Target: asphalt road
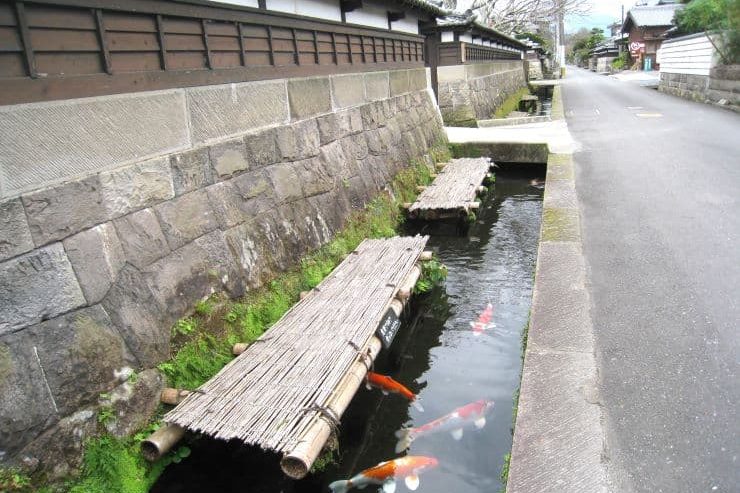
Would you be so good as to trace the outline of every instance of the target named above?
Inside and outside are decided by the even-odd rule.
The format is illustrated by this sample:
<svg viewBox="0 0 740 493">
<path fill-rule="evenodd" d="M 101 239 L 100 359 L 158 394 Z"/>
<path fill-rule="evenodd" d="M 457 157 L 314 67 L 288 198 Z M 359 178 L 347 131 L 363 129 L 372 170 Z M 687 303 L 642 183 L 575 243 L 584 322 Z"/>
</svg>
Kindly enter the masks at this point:
<svg viewBox="0 0 740 493">
<path fill-rule="evenodd" d="M 600 387 L 607 437 L 605 460 L 613 492 L 740 492 L 740 423 L 737 410 L 740 399 L 738 374 L 740 347 L 740 114 L 670 96 L 633 84 L 569 67 L 563 90 L 568 127 L 581 148 L 575 155 L 584 247 L 587 264 Z"/>
</svg>

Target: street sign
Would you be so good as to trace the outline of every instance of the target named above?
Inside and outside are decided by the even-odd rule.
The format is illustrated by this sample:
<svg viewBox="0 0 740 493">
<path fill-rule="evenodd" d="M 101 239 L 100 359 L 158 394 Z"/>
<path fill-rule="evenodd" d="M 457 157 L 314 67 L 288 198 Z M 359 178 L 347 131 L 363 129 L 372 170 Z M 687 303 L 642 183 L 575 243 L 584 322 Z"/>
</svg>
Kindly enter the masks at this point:
<svg viewBox="0 0 740 493">
<path fill-rule="evenodd" d="M 376 333 L 381 340 L 383 347 L 389 348 L 397 332 L 401 325 L 401 321 L 400 320 L 392 308 L 389 308 L 378 326 Z"/>
</svg>

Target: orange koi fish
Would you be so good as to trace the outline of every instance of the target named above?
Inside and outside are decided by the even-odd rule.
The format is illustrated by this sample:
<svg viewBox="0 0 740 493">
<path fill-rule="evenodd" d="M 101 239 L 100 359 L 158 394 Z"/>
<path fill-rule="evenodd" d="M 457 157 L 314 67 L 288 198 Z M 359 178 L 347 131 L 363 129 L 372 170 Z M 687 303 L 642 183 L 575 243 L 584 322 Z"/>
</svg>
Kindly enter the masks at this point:
<svg viewBox="0 0 740 493">
<path fill-rule="evenodd" d="M 494 405 L 493 401 L 479 400 L 461 407 L 442 417 L 416 428 L 408 428 L 400 430 L 396 433 L 396 437 L 399 439 L 396 446 L 396 454 L 406 450 L 415 439 L 421 436 L 440 432 L 449 431 L 455 440 L 460 440 L 463 435 L 463 428 L 472 425 L 479 429 L 484 427 L 486 423 L 485 415 L 492 409 Z"/>
<path fill-rule="evenodd" d="M 493 314 L 493 307 L 491 303 L 488 303 L 484 311 L 480 314 L 475 322 L 470 322 L 470 324 L 473 329 L 475 336 L 479 336 L 485 330 L 490 327 L 495 327 L 495 325 L 491 322 Z"/>
<path fill-rule="evenodd" d="M 408 388 L 396 381 L 390 377 L 369 371 L 366 378 L 366 386 L 369 390 L 373 387 L 379 388 L 385 396 L 389 393 L 398 393 L 410 401 L 415 408 L 421 412 L 425 411 L 422 406 L 418 401 L 417 396 L 411 392 Z"/>
<path fill-rule="evenodd" d="M 361 472 L 348 480 L 341 480 L 333 482 L 328 486 L 333 493 L 344 493 L 353 488 L 362 489 L 370 485 L 380 485 L 379 491 L 385 493 L 394 493 L 396 489 L 396 479 L 403 478 L 406 485 L 412 491 L 417 489 L 420 483 L 418 474 L 425 469 L 436 467 L 438 463 L 437 458 L 422 456 L 408 456 L 398 459 L 382 462 L 375 466 Z"/>
</svg>

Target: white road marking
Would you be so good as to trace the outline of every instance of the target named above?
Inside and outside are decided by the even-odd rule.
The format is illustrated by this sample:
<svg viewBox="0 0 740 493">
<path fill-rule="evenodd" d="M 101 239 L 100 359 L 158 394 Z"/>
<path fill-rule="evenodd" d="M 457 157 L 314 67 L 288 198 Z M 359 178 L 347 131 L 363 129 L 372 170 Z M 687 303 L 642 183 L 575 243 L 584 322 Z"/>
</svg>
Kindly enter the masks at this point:
<svg viewBox="0 0 740 493">
<path fill-rule="evenodd" d="M 629 110 L 641 110 L 644 108 L 641 106 L 627 106 L 626 108 Z"/>
<path fill-rule="evenodd" d="M 596 115 L 600 115 L 600 112 L 598 108 L 595 108 L 594 110 Z"/>
<path fill-rule="evenodd" d="M 646 118 L 659 118 L 663 116 L 661 113 L 637 113 L 635 114 L 637 117 Z"/>
</svg>

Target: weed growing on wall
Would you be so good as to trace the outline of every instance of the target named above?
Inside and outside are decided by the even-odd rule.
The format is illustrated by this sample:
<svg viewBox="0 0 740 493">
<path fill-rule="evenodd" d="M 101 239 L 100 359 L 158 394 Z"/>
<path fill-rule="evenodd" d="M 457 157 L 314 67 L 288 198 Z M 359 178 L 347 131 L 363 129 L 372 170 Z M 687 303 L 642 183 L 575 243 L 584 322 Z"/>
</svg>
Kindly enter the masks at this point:
<svg viewBox="0 0 740 493">
<path fill-rule="evenodd" d="M 521 98 L 525 95 L 529 94 L 529 90 L 526 88 L 522 88 L 515 93 L 511 95 L 502 103 L 500 107 L 495 110 L 494 114 L 494 118 L 504 118 L 510 113 L 518 109 Z"/>
<path fill-rule="evenodd" d="M 299 298 L 301 292 L 315 288 L 364 238 L 380 238 L 394 236 L 403 219 L 401 205 L 416 198 L 416 186 L 431 183 L 431 170 L 423 161 L 415 161 L 407 168 L 398 173 L 386 190 L 366 205 L 364 210 L 351 215 L 343 229 L 335 235 L 333 240 L 305 257 L 296 268 L 277 276 L 273 281 L 237 300 L 229 300 L 218 294 L 200 302 L 193 308 L 193 315 L 182 319 L 173 326 L 174 356 L 158 366 L 172 387 L 194 389 L 203 384 L 234 358 L 230 350 L 235 342 L 253 342 L 272 326 Z M 178 462 L 189 454 L 187 447 L 181 447 L 152 464 L 146 462 L 140 452 L 140 442 L 159 427 L 158 420 L 132 437 L 122 439 L 106 436 L 90 440 L 86 444 L 82 478 L 68 484 L 65 489 L 73 493 L 146 493 L 167 465 Z M 451 158 L 446 144 L 438 144 L 429 152 L 435 162 L 446 162 Z M 334 455 L 324 458 L 326 465 L 335 460 Z"/>
</svg>

